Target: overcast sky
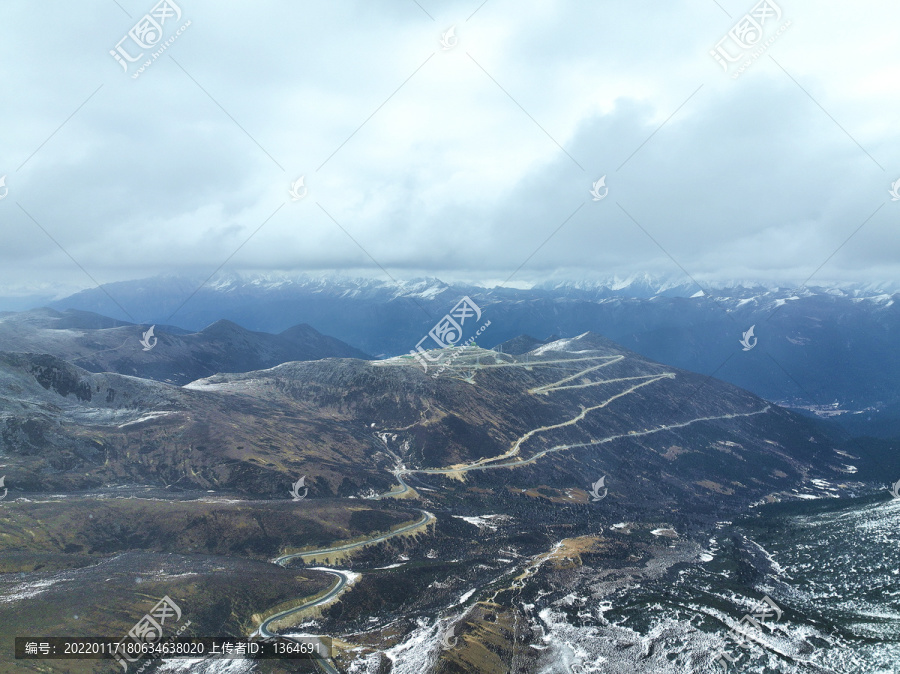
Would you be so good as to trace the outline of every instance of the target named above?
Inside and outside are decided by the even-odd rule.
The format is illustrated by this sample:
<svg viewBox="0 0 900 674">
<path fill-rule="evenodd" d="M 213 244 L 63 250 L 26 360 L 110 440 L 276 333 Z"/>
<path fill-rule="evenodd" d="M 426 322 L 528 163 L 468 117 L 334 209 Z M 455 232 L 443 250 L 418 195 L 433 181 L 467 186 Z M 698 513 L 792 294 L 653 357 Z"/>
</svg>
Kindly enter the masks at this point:
<svg viewBox="0 0 900 674">
<path fill-rule="evenodd" d="M 378 278 L 429 275 L 452 279 L 521 283 L 552 277 L 581 279 L 643 272 L 702 280 L 752 279 L 783 282 L 872 281 L 900 279 L 900 204 L 888 192 L 900 176 L 900 48 L 896 3 L 781 0 L 764 6 L 741 0 L 677 0 L 670 2 L 507 0 L 440 2 L 435 0 L 247 2 L 176 0 L 178 9 L 139 0 L 94 0 L 84 3 L 5 0 L 0 7 L 0 176 L 7 176 L 0 192 L 0 295 L 73 291 L 100 283 L 170 273 L 210 273 L 226 262 L 223 271 L 353 271 Z M 147 50 L 128 34 L 149 13 L 161 20 L 162 38 L 137 30 Z M 718 46 L 733 59 L 744 53 L 751 64 L 741 73 L 738 61 L 725 70 L 710 53 Z M 753 46 L 755 26 L 728 34 L 750 12 L 762 26 L 762 39 Z M 167 41 L 171 42 L 142 73 L 137 68 Z M 296 202 L 288 191 L 301 175 L 305 179 Z M 605 175 L 605 183 L 592 198 L 592 184 Z"/>
</svg>

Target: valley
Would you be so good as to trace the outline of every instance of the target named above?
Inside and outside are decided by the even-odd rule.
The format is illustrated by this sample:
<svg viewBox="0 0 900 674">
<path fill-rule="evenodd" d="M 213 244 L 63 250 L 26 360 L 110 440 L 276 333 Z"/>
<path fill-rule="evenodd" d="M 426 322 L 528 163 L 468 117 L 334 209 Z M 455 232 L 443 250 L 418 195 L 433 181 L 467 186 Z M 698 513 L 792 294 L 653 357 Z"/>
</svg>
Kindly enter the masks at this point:
<svg viewBox="0 0 900 674">
<path fill-rule="evenodd" d="M 16 0 L 2 3 L 3 132 L 0 136 L 0 638 L 0 674 L 900 674 L 900 239 L 897 6 L 878 0 L 831 12 L 820 3 L 767 0 L 648 3 L 443 1 L 214 3 L 161 0 L 44 4 Z"/>
<path fill-rule="evenodd" d="M 705 625 L 700 641 L 674 646 L 669 631 L 647 624 L 638 642 L 610 624 L 596 609 L 629 596 L 629 588 L 668 582 L 711 556 L 706 542 L 729 520 L 766 503 L 849 494 L 865 488 L 848 465 L 842 438 L 831 430 L 722 382 L 654 363 L 597 335 L 587 333 L 514 354 L 472 346 L 430 355 L 448 360 L 437 378 L 408 356 L 372 361 L 339 358 L 279 364 L 269 369 L 217 374 L 181 386 L 88 371 L 51 356 L 7 355 L 0 359 L 6 472 L 11 498 L 0 504 L 0 559 L 8 579 L 0 620 L 17 628 L 0 636 L 2 644 L 29 627 L 29 618 L 10 620 L 25 602 L 36 617 L 59 605 L 53 632 L 74 635 L 125 633 L 149 597 L 167 594 L 183 604 L 193 635 L 319 635 L 334 638 L 333 658 L 318 663 L 230 661 L 229 671 L 423 672 L 553 672 L 563 662 L 572 671 L 620 671 L 591 665 L 580 633 L 602 628 L 633 645 L 596 660 L 656 672 L 668 653 L 700 670 L 714 671 L 709 643 L 723 644 L 727 592 L 716 591 L 719 618 Z M 159 568 L 128 580 L 103 571 L 136 559 L 136 554 Z M 217 671 L 215 661 L 151 662 L 153 671 Z M 742 570 L 759 565 L 749 545 L 732 550 Z M 61 593 L 73 583 L 104 600 L 97 602 Z M 79 661 L 74 671 L 114 671 L 102 662 Z M 309 493 L 293 501 L 290 486 L 302 475 Z M 608 490 L 600 501 L 589 490 L 601 476 Z"/>
</svg>

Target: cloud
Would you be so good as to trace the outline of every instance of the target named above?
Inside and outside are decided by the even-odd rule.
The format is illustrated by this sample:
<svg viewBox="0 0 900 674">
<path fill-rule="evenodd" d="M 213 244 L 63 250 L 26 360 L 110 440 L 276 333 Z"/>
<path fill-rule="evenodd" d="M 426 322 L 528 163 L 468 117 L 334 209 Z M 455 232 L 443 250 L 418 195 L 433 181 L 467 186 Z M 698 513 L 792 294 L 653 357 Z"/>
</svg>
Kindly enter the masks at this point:
<svg viewBox="0 0 900 674">
<path fill-rule="evenodd" d="M 449 278 L 509 278 L 519 283 L 551 276 L 603 276 L 640 271 L 691 275 L 700 280 L 746 278 L 801 283 L 827 260 L 815 280 L 876 280 L 898 277 L 896 210 L 886 191 L 898 175 L 898 48 L 889 29 L 894 7 L 883 1 L 852 8 L 829 2 L 781 2 L 789 29 L 736 81 L 725 75 L 708 52 L 749 7 L 738 1 L 685 0 L 646 12 L 622 3 L 536 2 L 523 10 L 505 2 L 397 3 L 384 7 L 362 2 L 259 3 L 239 8 L 208 2 L 179 3 L 190 25 L 137 80 L 125 74 L 109 52 L 153 3 L 100 1 L 87 8 L 53 8 L 53 22 L 22 0 L 5 4 L 0 55 L 5 83 L 16 94 L 0 112 L 0 151 L 10 193 L 0 204 L 0 262 L 9 273 L 0 293 L 73 289 L 93 285 L 71 256 L 100 283 L 169 272 L 210 273 L 231 256 L 225 270 L 380 270 L 369 256 L 398 276 L 424 273 Z M 606 174 L 609 198 L 593 203 L 587 190 Z M 292 203 L 287 189 L 304 174 L 310 195 Z M 460 43 L 450 51 L 440 49 L 439 38 L 453 24 Z"/>
</svg>

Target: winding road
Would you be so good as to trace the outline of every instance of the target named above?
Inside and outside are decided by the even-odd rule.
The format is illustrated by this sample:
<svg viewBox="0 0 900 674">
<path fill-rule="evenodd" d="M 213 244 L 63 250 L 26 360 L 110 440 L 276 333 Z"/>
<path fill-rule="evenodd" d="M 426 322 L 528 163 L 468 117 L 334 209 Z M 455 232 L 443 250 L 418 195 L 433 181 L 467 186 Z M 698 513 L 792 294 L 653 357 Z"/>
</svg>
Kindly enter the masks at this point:
<svg viewBox="0 0 900 674">
<path fill-rule="evenodd" d="M 280 612 L 268 618 L 262 622 L 258 630 L 260 635 L 265 638 L 279 636 L 269 630 L 269 626 L 275 622 L 298 612 L 317 606 L 326 604 L 342 593 L 350 580 L 349 575 L 343 571 L 318 567 L 314 570 L 322 571 L 336 577 L 337 581 L 327 593 L 317 599 L 311 600 L 297 607 Z"/>
<path fill-rule="evenodd" d="M 436 518 L 433 514 L 421 509 L 417 509 L 421 516 L 420 520 L 397 529 L 362 541 L 322 549 L 284 555 L 272 561 L 284 567 L 292 559 L 300 558 L 319 557 L 330 552 L 344 552 L 387 540 L 394 537 L 435 522 Z"/>
<path fill-rule="evenodd" d="M 413 489 L 403 480 L 404 476 L 413 474 L 436 475 L 458 474 L 471 471 L 518 467 L 534 463 L 548 454 L 570 449 L 604 444 L 621 438 L 642 436 L 684 427 L 699 422 L 757 415 L 767 412 L 771 407 L 745 413 L 736 413 L 697 418 L 674 424 L 661 425 L 657 428 L 616 434 L 588 442 L 556 445 L 524 458 L 519 455 L 521 445 L 539 433 L 576 424 L 591 412 L 605 407 L 614 401 L 655 382 L 676 376 L 673 372 L 591 381 L 582 380 L 585 375 L 623 360 L 624 355 L 586 357 L 537 361 L 481 364 L 479 360 L 474 369 L 517 367 L 533 368 L 553 364 L 603 360 L 600 364 L 590 366 L 555 382 L 528 389 L 529 395 L 547 395 L 556 391 L 585 388 L 610 383 L 629 381 L 638 382 L 598 404 L 582 408 L 580 413 L 563 422 L 533 429 L 520 436 L 506 452 L 497 456 L 484 458 L 472 463 L 444 468 L 416 469 L 404 467 L 399 456 L 388 450 L 400 466 L 391 471 L 400 486 L 374 498 L 381 499 L 407 494 Z M 419 509 L 422 517 L 417 521 L 390 532 L 357 542 L 315 550 L 283 555 L 272 562 L 284 567 L 293 559 L 300 558 L 304 561 L 331 553 L 342 553 L 387 540 L 435 522 L 437 518 L 432 513 Z M 263 621 L 258 630 L 263 637 L 278 636 L 269 629 L 273 623 L 305 610 L 333 602 L 353 584 L 350 574 L 337 569 L 319 567 L 315 569 L 333 575 L 337 581 L 323 596 L 306 602 L 294 608 L 279 612 Z M 327 674 L 339 674 L 329 659 L 315 661 Z M 396 359 L 377 362 L 378 366 L 399 365 L 416 366 Z M 454 363 L 447 366 L 455 370 L 471 369 L 472 365 Z M 474 381 L 474 372 L 467 381 Z M 387 440 L 382 436 L 382 440 L 387 448 Z"/>
<path fill-rule="evenodd" d="M 278 637 L 276 633 L 270 631 L 269 626 L 274 622 L 300 611 L 327 603 L 342 593 L 350 580 L 349 575 L 339 570 L 319 568 L 315 569 L 337 577 L 337 581 L 325 595 L 317 599 L 309 601 L 298 607 L 280 612 L 263 621 L 258 629 L 258 634 L 264 638 Z M 320 669 L 329 674 L 339 674 L 338 670 L 332 665 L 329 658 L 321 658 L 314 661 Z"/>
<path fill-rule="evenodd" d="M 592 372 L 624 360 L 625 356 L 618 355 L 535 361 L 478 365 L 479 369 L 495 367 L 526 367 L 530 369 L 539 365 L 604 360 L 601 364 L 588 367 L 552 383 L 528 389 L 529 394 L 545 395 L 557 391 L 590 387 L 604 384 L 631 381 L 640 381 L 600 403 L 589 407 L 583 407 L 580 413 L 566 421 L 533 429 L 524 434 L 504 453 L 497 456 L 483 458 L 471 463 L 446 468 L 416 469 L 401 467 L 392 471 L 400 484 L 400 490 L 389 492 L 381 497 L 404 494 L 411 489 L 402 476 L 415 474 L 432 475 L 458 474 L 472 471 L 518 467 L 531 464 L 549 454 L 569 449 L 600 445 L 622 438 L 643 436 L 685 427 L 699 422 L 719 420 L 758 415 L 769 411 L 770 406 L 754 411 L 696 418 L 681 423 L 660 425 L 656 428 L 615 434 L 588 442 L 556 445 L 538 452 L 527 458 L 518 458 L 522 444 L 539 433 L 577 424 L 590 412 L 604 408 L 614 401 L 630 394 L 638 389 L 664 379 L 675 379 L 674 372 L 590 381 L 574 384 L 568 384 Z M 465 365 L 450 365 L 465 369 Z"/>
<path fill-rule="evenodd" d="M 337 582 L 322 596 L 305 602 L 299 606 L 276 613 L 263 621 L 258 629 L 258 633 L 265 638 L 280 636 L 270 630 L 270 626 L 278 621 L 311 608 L 325 605 L 335 600 L 348 589 L 352 582 L 350 574 L 341 570 L 321 567 L 311 567 L 311 570 L 321 571 L 335 577 Z M 344 552 L 387 540 L 430 524 L 436 521 L 436 517 L 430 512 L 418 508 L 421 518 L 417 521 L 394 530 L 362 541 L 310 551 L 285 555 L 276 558 L 273 562 L 285 568 L 293 559 L 315 557 L 334 552 Z M 316 659 L 317 665 L 328 674 L 339 674 L 328 659 Z"/>
</svg>

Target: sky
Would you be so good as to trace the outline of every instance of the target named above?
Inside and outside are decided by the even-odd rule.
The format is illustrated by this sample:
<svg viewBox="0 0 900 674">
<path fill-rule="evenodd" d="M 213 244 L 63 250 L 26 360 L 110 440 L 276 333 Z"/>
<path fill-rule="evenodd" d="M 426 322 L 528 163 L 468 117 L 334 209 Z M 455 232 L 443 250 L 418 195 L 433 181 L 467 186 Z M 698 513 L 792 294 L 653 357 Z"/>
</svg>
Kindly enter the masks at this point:
<svg viewBox="0 0 900 674">
<path fill-rule="evenodd" d="M 0 5 L 0 296 L 63 295 L 99 284 L 166 274 L 340 272 L 384 279 L 422 277 L 518 285 L 550 279 L 606 278 L 641 273 L 709 282 L 766 280 L 791 285 L 897 280 L 900 276 L 900 46 L 894 2 L 678 0 L 666 3 L 480 0 L 439 2 L 432 0 L 268 2 L 102 0 L 80 3 L 7 0 Z"/>
</svg>

